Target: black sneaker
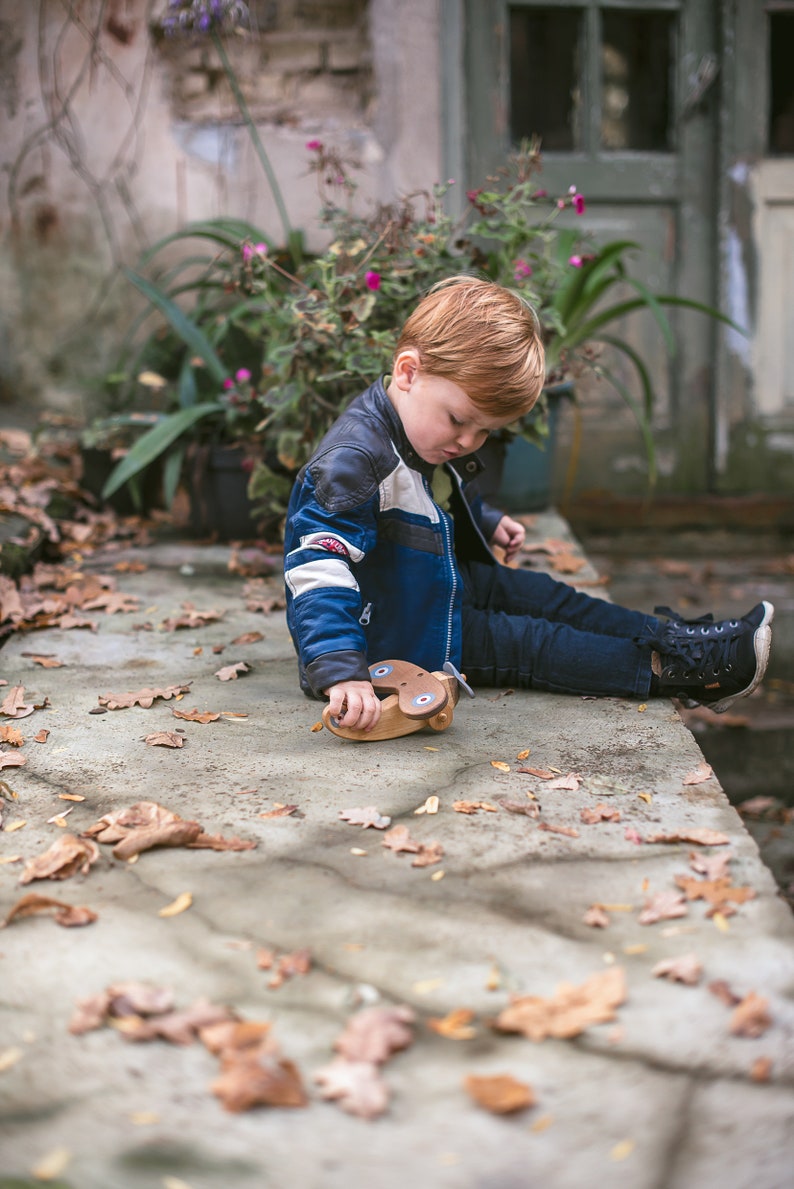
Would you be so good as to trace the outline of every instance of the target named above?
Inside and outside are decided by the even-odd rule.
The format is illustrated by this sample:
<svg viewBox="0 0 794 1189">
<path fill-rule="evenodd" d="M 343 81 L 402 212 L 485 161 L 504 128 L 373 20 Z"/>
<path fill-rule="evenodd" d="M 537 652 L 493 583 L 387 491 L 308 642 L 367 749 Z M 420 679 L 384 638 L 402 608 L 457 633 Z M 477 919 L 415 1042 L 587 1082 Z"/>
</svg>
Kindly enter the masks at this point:
<svg viewBox="0 0 794 1189">
<path fill-rule="evenodd" d="M 662 670 L 654 681 L 654 692 L 681 699 L 687 704 L 705 704 L 718 713 L 724 712 L 737 699 L 750 694 L 761 682 L 767 667 L 771 641 L 771 624 L 774 614 L 774 605 L 764 600 L 739 620 L 714 621 L 712 616 L 689 621 L 676 616 L 642 641 L 659 654 Z M 659 608 L 662 613 L 672 614 L 665 608 Z"/>
</svg>

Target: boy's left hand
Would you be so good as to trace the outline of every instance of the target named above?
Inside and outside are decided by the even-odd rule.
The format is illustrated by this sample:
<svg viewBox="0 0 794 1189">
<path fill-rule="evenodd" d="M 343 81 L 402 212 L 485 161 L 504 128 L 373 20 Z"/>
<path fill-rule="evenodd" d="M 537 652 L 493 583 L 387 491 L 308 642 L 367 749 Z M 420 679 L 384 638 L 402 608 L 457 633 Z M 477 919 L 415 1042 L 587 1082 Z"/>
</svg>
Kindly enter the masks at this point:
<svg viewBox="0 0 794 1189">
<path fill-rule="evenodd" d="M 491 539 L 491 544 L 497 546 L 504 551 L 504 564 L 509 564 L 523 545 L 526 535 L 525 527 L 508 515 L 504 515 L 499 522 Z"/>
</svg>

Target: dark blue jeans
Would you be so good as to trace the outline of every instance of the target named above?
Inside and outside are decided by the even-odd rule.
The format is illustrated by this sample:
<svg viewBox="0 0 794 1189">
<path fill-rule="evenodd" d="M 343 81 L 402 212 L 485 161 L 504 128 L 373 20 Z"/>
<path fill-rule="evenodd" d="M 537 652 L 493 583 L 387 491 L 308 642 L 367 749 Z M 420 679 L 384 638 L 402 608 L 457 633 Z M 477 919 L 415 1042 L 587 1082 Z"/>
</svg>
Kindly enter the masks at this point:
<svg viewBox="0 0 794 1189">
<path fill-rule="evenodd" d="M 555 581 L 546 574 L 472 562 L 461 570 L 464 587 L 462 629 L 462 669 L 471 685 L 516 687 L 575 694 L 648 697 L 651 683 L 651 650 L 635 641 L 649 627 L 656 628 L 658 621 L 652 616 L 630 610 L 578 592 L 566 583 Z"/>
</svg>

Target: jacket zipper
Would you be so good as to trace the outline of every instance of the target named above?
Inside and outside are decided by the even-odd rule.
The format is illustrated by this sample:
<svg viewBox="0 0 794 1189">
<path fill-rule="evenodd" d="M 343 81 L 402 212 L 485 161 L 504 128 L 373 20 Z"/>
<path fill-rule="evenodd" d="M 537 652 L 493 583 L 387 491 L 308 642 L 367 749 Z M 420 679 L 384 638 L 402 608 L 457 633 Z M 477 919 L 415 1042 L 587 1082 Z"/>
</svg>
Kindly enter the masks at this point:
<svg viewBox="0 0 794 1189">
<path fill-rule="evenodd" d="M 449 518 L 442 510 L 441 515 L 447 550 L 447 561 L 449 566 L 451 578 L 451 586 L 447 619 L 447 634 L 445 656 L 445 661 L 449 661 L 451 657 L 451 651 L 453 628 L 453 612 L 455 596 L 457 591 L 457 577 L 452 552 L 452 544 L 449 526 Z"/>
<path fill-rule="evenodd" d="M 372 606 L 372 602 L 367 602 L 363 609 L 358 622 L 363 626 L 369 625 L 371 617 Z"/>
</svg>

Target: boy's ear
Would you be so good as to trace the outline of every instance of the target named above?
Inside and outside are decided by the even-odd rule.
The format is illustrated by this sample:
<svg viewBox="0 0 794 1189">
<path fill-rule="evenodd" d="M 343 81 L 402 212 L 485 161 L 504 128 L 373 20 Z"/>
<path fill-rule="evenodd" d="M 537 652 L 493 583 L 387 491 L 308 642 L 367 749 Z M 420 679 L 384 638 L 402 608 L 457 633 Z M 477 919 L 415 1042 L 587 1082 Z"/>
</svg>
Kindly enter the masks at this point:
<svg viewBox="0 0 794 1189">
<path fill-rule="evenodd" d="M 418 373 L 420 365 L 419 356 L 414 348 L 406 348 L 398 353 L 393 362 L 392 375 L 393 379 L 402 390 L 409 387 Z"/>
</svg>

